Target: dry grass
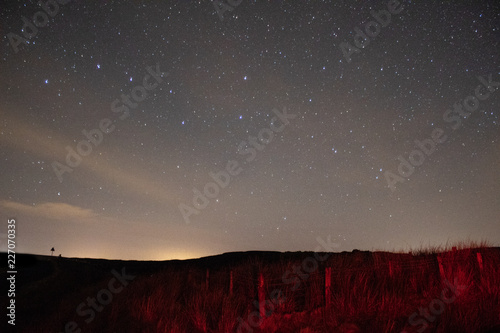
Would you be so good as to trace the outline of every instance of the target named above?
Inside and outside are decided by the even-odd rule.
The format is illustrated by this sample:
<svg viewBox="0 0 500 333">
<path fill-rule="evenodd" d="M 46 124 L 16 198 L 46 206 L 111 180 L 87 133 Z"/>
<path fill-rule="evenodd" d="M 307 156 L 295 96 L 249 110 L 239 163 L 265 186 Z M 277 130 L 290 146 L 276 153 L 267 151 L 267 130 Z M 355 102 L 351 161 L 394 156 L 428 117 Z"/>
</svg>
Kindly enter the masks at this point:
<svg viewBox="0 0 500 333">
<path fill-rule="evenodd" d="M 283 274 L 295 266 L 300 266 L 307 254 L 298 254 L 295 260 L 288 259 L 266 263 L 265 259 L 250 258 L 244 263 L 232 267 L 221 266 L 211 268 L 208 290 L 206 284 L 206 269 L 189 264 L 182 269 L 165 269 L 156 273 L 139 276 L 89 325 L 81 324 L 82 332 L 236 332 L 239 325 L 258 311 L 255 303 L 258 299 L 258 277 L 260 273 L 264 276 L 265 283 L 264 287 L 267 297 L 277 288 L 285 298 L 284 302 L 267 308 L 267 316 L 259 327 L 250 325 L 253 332 L 400 332 L 404 329 L 408 332 L 417 332 L 421 325 L 411 325 L 408 318 L 421 307 L 426 308 L 434 300 L 440 298 L 447 285 L 440 273 L 437 255 L 442 259 L 445 280 L 465 286 L 463 291 L 433 321 L 429 321 L 425 332 L 492 332 L 500 327 L 500 248 L 487 248 L 483 243 L 467 245 L 461 243 L 454 252 L 449 247 L 417 250 L 410 253 L 360 252 L 333 254 L 314 271 L 300 277 L 298 287 L 293 283 L 283 281 Z M 69 313 L 62 308 L 56 308 L 51 318 L 27 328 L 25 332 L 47 331 L 61 331 Z M 331 295 L 324 295 L 324 270 L 326 266 L 332 267 Z M 72 295 L 63 300 L 64 307 L 74 307 L 81 301 Z M 233 271 L 233 294 L 229 293 L 229 270 Z M 483 271 L 479 269 L 477 253 L 481 254 L 483 261 Z M 328 296 L 331 300 L 330 307 L 324 307 Z M 254 321 L 260 318 L 254 315 Z"/>
</svg>

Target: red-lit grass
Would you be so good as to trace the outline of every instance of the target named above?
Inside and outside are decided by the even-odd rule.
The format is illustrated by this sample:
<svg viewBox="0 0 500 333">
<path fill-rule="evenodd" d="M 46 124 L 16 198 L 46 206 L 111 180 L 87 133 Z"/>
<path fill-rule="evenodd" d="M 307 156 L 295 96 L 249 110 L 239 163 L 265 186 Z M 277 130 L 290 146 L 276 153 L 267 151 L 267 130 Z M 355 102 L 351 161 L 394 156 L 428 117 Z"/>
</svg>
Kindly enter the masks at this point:
<svg viewBox="0 0 500 333">
<path fill-rule="evenodd" d="M 284 301 L 269 308 L 260 327 L 252 327 L 253 332 L 358 332 L 418 332 L 422 325 L 412 325 L 409 321 L 410 316 L 421 308 L 428 308 L 432 301 L 440 298 L 447 287 L 445 280 L 465 286 L 459 295 L 433 320 L 427 322 L 426 332 L 493 332 L 500 327 L 500 249 L 477 246 L 467 247 L 462 244 L 456 250 L 442 249 L 439 254 L 421 249 L 411 254 L 361 251 L 333 254 L 313 271 L 303 275 L 297 280 L 292 280 L 294 266 L 298 268 L 311 253 L 299 253 L 268 262 L 265 257 L 251 257 L 241 263 L 210 267 L 207 286 L 207 266 L 191 263 L 137 276 L 91 324 L 79 326 L 85 332 L 235 332 L 241 322 L 248 322 L 249 314 L 258 311 L 258 285 L 260 274 L 263 278 L 266 298 L 276 289 L 280 290 Z M 85 296 L 95 294 L 96 290 L 90 286 L 61 300 L 61 306 L 49 317 L 50 323 L 42 321 L 25 332 L 59 331 L 67 318 L 76 317 L 71 312 Z M 331 294 L 325 296 L 325 267 L 331 267 Z M 437 255 L 442 259 L 444 277 L 440 272 Z M 233 291 L 229 290 L 231 270 L 233 274 Z M 483 267 L 480 271 L 477 254 L 481 254 Z M 331 299 L 330 307 L 325 307 L 327 296 Z M 106 284 L 106 278 L 102 278 L 99 286 Z"/>
</svg>

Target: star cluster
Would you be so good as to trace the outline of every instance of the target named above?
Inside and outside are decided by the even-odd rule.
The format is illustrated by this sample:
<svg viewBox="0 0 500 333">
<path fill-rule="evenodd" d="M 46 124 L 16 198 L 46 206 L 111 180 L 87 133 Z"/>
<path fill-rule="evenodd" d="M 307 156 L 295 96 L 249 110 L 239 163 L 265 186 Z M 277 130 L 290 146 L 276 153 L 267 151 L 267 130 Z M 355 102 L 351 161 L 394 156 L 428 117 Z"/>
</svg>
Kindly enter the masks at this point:
<svg viewBox="0 0 500 333">
<path fill-rule="evenodd" d="M 457 1 L 420 2 L 400 1 L 401 11 L 391 17 L 374 38 L 347 59 L 342 44 L 356 47 L 357 35 L 380 12 L 387 9 L 390 2 L 317 1 L 289 2 L 244 1 L 230 10 L 218 13 L 212 2 L 150 1 L 61 1 L 49 8 L 46 25 L 34 14 L 45 9 L 32 2 L 6 4 L 0 15 L 2 26 L 0 101 L 1 219 L 17 218 L 19 251 L 47 254 L 52 246 L 66 256 L 136 259 L 190 258 L 230 251 L 261 250 L 314 250 L 317 236 L 331 235 L 342 250 L 363 249 L 397 250 L 464 240 L 486 240 L 497 246 L 500 240 L 500 209 L 499 52 L 500 6 L 495 0 L 467 4 Z M 435 128 L 447 128 L 443 114 L 469 95 L 480 83 L 479 76 L 493 80 L 491 96 L 453 132 L 447 131 L 448 139 L 393 191 L 388 187 L 387 172 L 398 173 L 398 155 L 407 157 L 415 147 L 414 141 L 428 139 Z M 218 193 L 207 195 L 203 188 L 209 183 L 216 184 Z M 82 159 L 67 161 L 70 149 Z M 245 149 L 253 149 L 256 155 L 249 162 Z M 28 25 L 39 24 L 36 34 Z M 216 173 L 230 176 L 213 180 Z M 285 121 L 276 114 L 289 113 Z"/>
</svg>

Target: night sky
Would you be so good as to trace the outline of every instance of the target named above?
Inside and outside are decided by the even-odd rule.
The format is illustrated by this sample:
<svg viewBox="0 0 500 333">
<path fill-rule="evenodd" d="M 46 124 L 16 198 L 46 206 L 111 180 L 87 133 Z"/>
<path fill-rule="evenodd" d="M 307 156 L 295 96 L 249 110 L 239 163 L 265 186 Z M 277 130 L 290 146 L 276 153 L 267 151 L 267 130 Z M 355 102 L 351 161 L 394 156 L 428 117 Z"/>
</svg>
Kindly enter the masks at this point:
<svg viewBox="0 0 500 333">
<path fill-rule="evenodd" d="M 500 3 L 496 1 L 431 1 L 394 3 L 390 1 L 234 1 L 219 3 L 219 14 L 213 2 L 155 1 L 61 1 L 46 8 L 48 16 L 35 1 L 1 4 L 0 119 L 0 207 L 2 247 L 5 252 L 8 218 L 16 218 L 16 252 L 50 255 L 50 249 L 67 257 L 158 260 L 191 258 L 233 251 L 261 250 L 294 251 L 316 250 L 319 236 L 336 244 L 335 250 L 399 250 L 485 240 L 494 246 L 500 246 L 500 136 L 499 125 L 500 77 Z"/>
</svg>

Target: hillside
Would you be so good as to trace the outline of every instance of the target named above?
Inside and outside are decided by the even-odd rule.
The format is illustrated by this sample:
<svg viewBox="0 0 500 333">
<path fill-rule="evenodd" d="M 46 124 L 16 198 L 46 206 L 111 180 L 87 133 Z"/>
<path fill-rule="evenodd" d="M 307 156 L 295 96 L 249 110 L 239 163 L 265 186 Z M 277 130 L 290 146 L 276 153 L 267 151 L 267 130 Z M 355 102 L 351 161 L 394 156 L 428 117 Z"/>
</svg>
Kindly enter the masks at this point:
<svg viewBox="0 0 500 333">
<path fill-rule="evenodd" d="M 16 284 L 16 325 L 18 332 L 118 332 L 402 332 L 500 332 L 500 248 L 465 249 L 453 251 L 411 254 L 359 251 L 336 253 L 288 252 L 249 252 L 231 253 L 191 260 L 155 261 L 130 261 L 66 258 L 21 254 L 16 257 L 18 269 Z"/>
</svg>

